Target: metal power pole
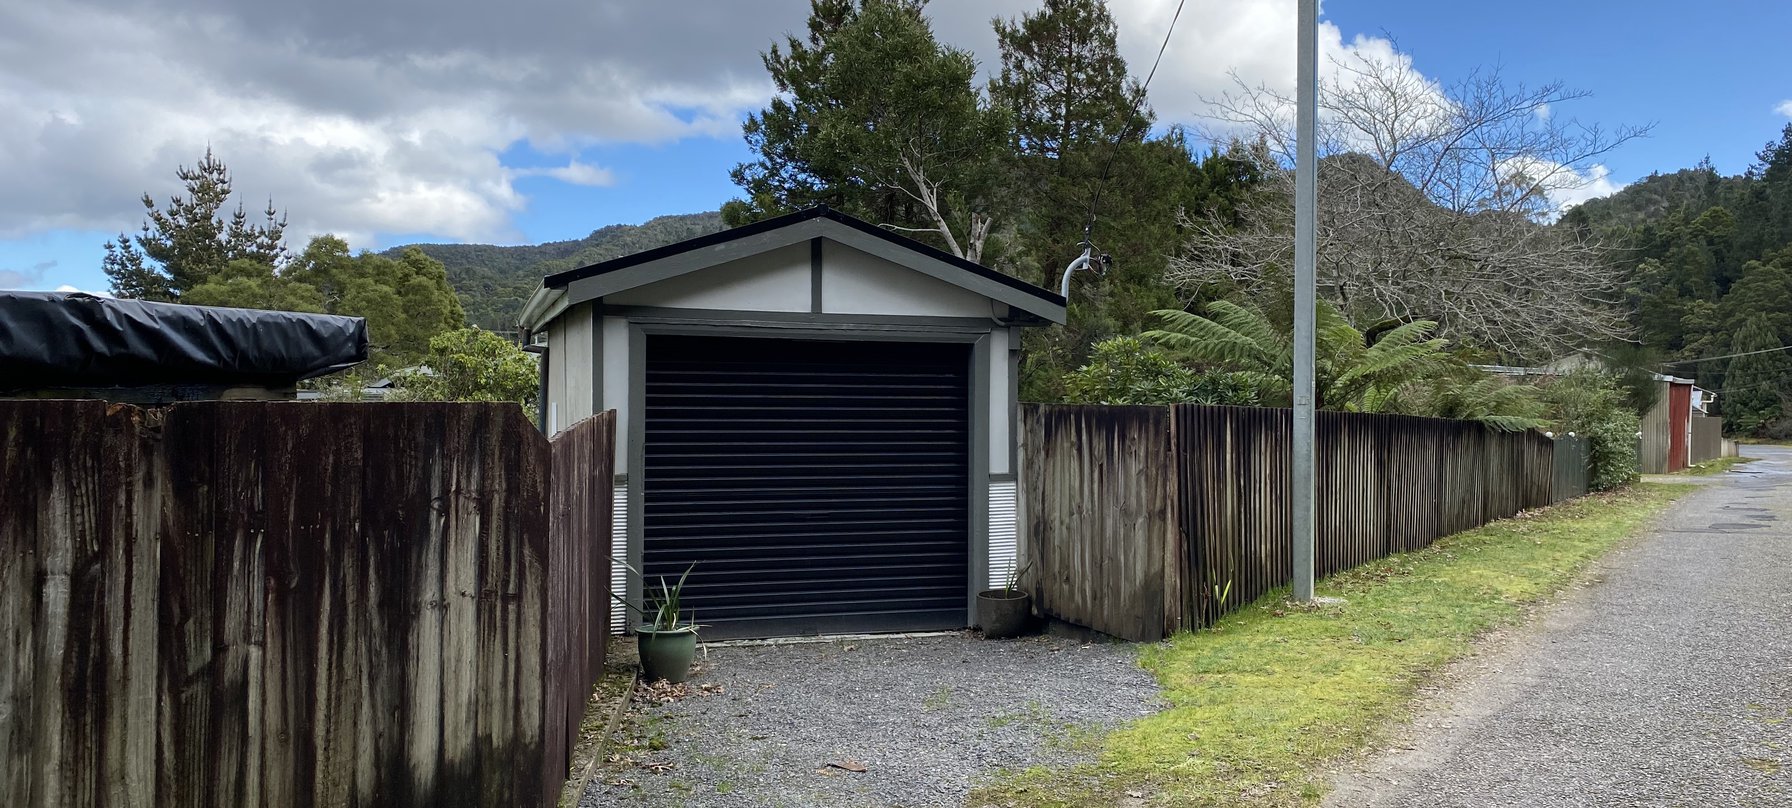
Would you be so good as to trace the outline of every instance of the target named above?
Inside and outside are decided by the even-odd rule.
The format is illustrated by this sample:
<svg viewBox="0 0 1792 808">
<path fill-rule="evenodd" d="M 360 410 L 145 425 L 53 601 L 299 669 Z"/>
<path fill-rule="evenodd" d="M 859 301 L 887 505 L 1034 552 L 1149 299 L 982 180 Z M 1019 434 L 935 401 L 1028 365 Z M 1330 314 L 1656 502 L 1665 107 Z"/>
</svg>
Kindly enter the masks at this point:
<svg viewBox="0 0 1792 808">
<path fill-rule="evenodd" d="M 1314 593 L 1315 522 L 1316 509 L 1314 371 L 1315 357 L 1315 290 L 1317 167 L 1316 150 L 1317 52 L 1317 0 L 1298 0 L 1296 155 L 1293 403 L 1291 453 L 1291 503 L 1293 600 L 1304 603 L 1313 601 Z"/>
</svg>

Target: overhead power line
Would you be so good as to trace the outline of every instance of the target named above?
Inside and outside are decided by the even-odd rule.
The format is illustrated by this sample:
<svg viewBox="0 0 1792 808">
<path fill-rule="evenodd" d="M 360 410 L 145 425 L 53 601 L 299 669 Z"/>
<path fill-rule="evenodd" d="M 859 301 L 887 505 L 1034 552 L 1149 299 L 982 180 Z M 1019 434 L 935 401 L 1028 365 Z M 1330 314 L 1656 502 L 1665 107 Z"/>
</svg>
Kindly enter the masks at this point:
<svg viewBox="0 0 1792 808">
<path fill-rule="evenodd" d="M 1167 30 L 1159 51 L 1156 56 L 1152 67 L 1142 88 L 1147 89 L 1157 70 L 1178 19 L 1183 8 L 1183 1 L 1180 0 Z"/>
<path fill-rule="evenodd" d="M 1103 190 L 1108 179 L 1112 164 L 1123 141 L 1130 133 L 1132 123 L 1128 122 L 1117 135 L 1104 162 L 1101 174 L 1091 201 L 1085 226 L 1085 240 L 1091 232 Z M 1133 108 L 1135 115 L 1139 112 L 1138 104 L 1144 103 L 1150 83 L 1155 76 L 1184 6 L 1185 0 L 1179 1 L 1146 79 L 1141 86 L 1141 91 L 1138 99 Z"/>
<path fill-rule="evenodd" d="M 1783 351 L 1792 350 L 1792 345 L 1784 345 L 1779 347 L 1704 358 L 1663 362 L 1662 365 L 1673 365 L 1688 364 L 1712 361 Z"/>
</svg>

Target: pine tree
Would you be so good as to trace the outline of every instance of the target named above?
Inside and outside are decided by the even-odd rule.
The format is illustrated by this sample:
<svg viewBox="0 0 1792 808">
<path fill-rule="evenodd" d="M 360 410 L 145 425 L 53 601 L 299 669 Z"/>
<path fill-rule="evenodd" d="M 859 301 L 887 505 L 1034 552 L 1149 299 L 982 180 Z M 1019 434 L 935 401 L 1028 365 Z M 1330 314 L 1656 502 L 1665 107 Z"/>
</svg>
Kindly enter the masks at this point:
<svg viewBox="0 0 1792 808">
<path fill-rule="evenodd" d="M 1757 314 L 1746 321 L 1731 343 L 1731 352 L 1739 355 L 1729 361 L 1724 383 L 1718 399 L 1727 431 L 1743 434 L 1760 434 L 1775 427 L 1784 417 L 1784 405 L 1788 394 L 1792 392 L 1792 358 L 1784 351 L 1777 350 L 1782 344 L 1765 315 Z"/>
<path fill-rule="evenodd" d="M 763 56 L 763 62 L 780 93 L 765 110 L 748 116 L 742 130 L 757 159 L 736 166 L 731 177 L 748 195 L 723 206 L 724 219 L 733 226 L 820 203 L 921 238 L 969 260 L 980 260 L 996 221 L 990 214 L 997 193 L 995 163 L 1007 117 L 989 106 L 972 85 L 977 65 L 969 52 L 939 44 L 917 0 L 813 0 L 807 40 L 791 36 Z"/>
<path fill-rule="evenodd" d="M 232 196 L 232 179 L 227 166 L 208 149 L 196 167 L 180 166 L 176 173 L 185 187 L 185 195 L 171 196 L 166 209 L 159 208 L 148 192 L 140 198 L 149 218 L 134 240 L 121 233 L 117 240 L 107 242 L 102 267 L 112 282 L 113 292 L 119 296 L 164 301 L 179 301 L 182 295 L 224 271 L 233 261 L 251 261 L 277 269 L 288 256 L 283 242 L 286 219 L 270 202 L 263 213 L 264 221 L 254 224 L 240 203 L 227 219 L 219 214 Z"/>
<path fill-rule="evenodd" d="M 1255 167 L 1217 152 L 1197 161 L 1182 131 L 1174 128 L 1152 138 L 1153 113 L 1144 100 L 1145 91 L 1119 53 L 1116 22 L 1100 0 L 1048 0 L 1038 11 L 995 23 L 1002 68 L 988 88 L 992 100 L 1012 111 L 1008 164 L 1016 205 L 1016 248 L 1009 253 L 1015 274 L 1047 288 L 1057 288 L 1064 267 L 1079 254 L 1085 237 L 1113 260 L 1103 274 L 1079 276 L 1074 282 L 1067 328 L 1029 332 L 1022 384 L 1023 398 L 1052 401 L 1065 393 L 1062 381 L 1070 370 L 1088 361 L 1088 347 L 1112 336 L 1137 333 L 1152 322 L 1151 311 L 1180 304 L 1164 277 L 1168 257 L 1180 242 L 1178 215 L 1226 208 Z"/>
</svg>

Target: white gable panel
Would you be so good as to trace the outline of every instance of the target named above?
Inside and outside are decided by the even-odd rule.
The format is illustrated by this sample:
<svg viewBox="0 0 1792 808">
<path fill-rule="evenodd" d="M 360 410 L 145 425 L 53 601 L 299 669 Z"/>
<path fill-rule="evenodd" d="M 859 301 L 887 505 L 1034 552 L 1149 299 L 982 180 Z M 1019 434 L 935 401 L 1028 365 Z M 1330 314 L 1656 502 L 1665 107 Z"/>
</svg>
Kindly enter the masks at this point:
<svg viewBox="0 0 1792 808">
<path fill-rule="evenodd" d="M 822 311 L 831 314 L 991 317 L 991 301 L 986 297 L 867 253 L 829 240 L 823 240 Z"/>
<path fill-rule="evenodd" d="M 641 286 L 608 294 L 604 299 L 607 304 L 739 311 L 810 312 L 813 286 L 809 246 L 807 242 L 787 246 Z"/>
</svg>

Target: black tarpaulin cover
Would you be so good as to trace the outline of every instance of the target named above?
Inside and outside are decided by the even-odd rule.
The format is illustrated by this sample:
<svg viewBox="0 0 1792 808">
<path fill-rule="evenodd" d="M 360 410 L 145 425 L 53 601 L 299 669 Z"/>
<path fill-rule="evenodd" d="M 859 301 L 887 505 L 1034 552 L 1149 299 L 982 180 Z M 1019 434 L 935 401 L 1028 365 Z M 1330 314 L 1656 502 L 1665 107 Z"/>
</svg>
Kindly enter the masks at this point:
<svg viewBox="0 0 1792 808">
<path fill-rule="evenodd" d="M 279 386 L 345 369 L 367 359 L 369 344 L 365 320 L 355 317 L 185 305 L 108 298 L 82 293 L 0 291 L 0 390 L 64 386 L 79 387 L 172 384 L 249 384 Z"/>
</svg>

